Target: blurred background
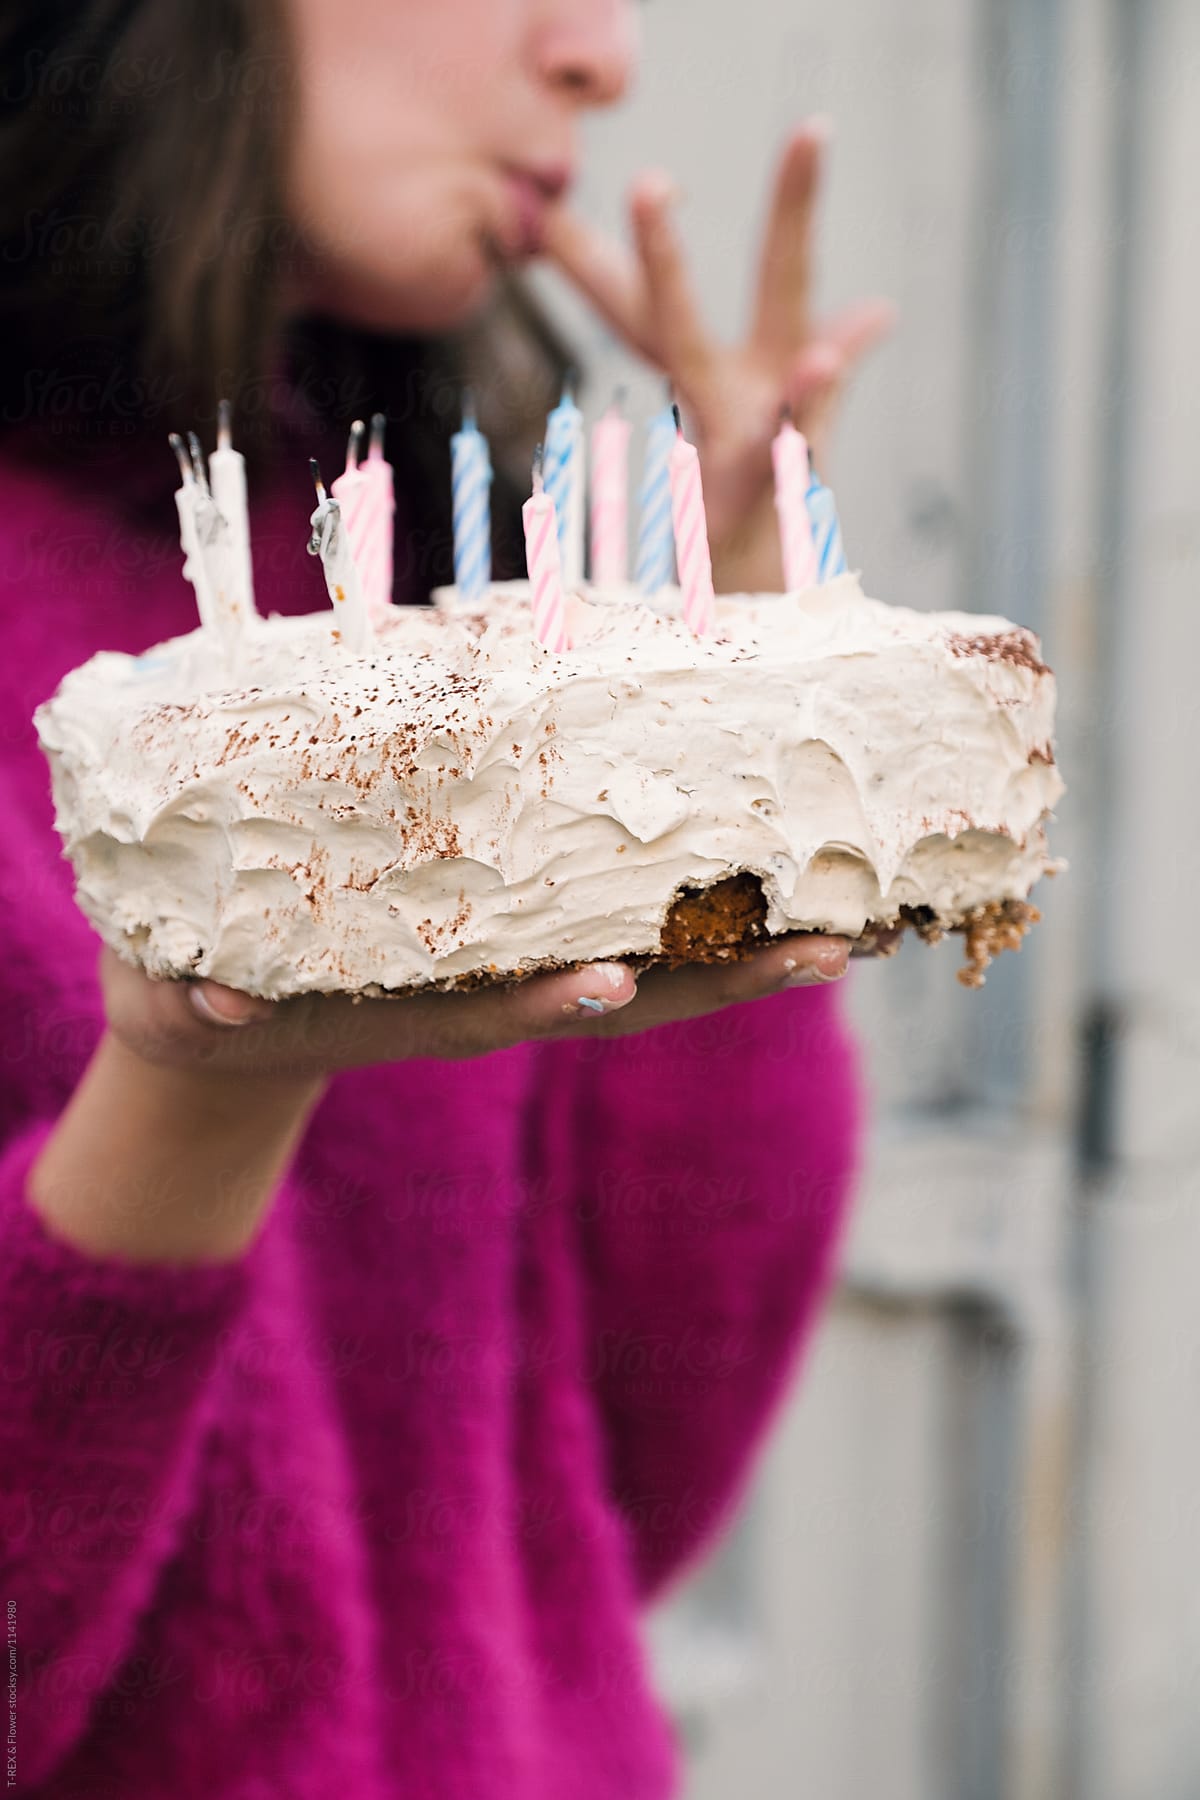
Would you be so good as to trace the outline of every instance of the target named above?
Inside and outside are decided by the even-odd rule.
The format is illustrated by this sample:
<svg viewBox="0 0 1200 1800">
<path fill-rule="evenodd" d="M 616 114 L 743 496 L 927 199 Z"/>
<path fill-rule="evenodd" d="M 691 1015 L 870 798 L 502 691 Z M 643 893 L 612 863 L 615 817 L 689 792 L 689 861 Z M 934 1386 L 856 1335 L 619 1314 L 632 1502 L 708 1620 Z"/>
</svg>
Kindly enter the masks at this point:
<svg viewBox="0 0 1200 1800">
<path fill-rule="evenodd" d="M 957 949 L 907 946 L 897 962 L 855 972 L 852 996 L 877 1105 L 868 1168 L 836 1298 L 736 1536 L 720 1559 L 654 1620 L 655 1654 L 693 1756 L 689 1800 L 881 1800 L 1196 1800 L 1200 1786 L 1200 965 L 1189 925 L 1200 869 L 1193 805 L 1200 755 L 1195 673 L 1200 640 L 1200 4 L 1177 0 L 656 0 L 644 10 L 645 70 L 632 103 L 594 127 L 585 205 L 617 229 L 628 177 L 650 162 L 675 171 L 685 188 L 682 222 L 713 321 L 731 332 L 741 323 L 773 156 L 788 125 L 811 111 L 832 114 L 835 131 L 822 238 L 825 301 L 883 292 L 900 303 L 901 327 L 854 392 L 832 463 L 850 558 L 875 596 L 918 607 L 997 611 L 1039 629 L 1060 682 L 1059 758 L 1070 789 L 1052 840 L 1072 871 L 1042 891 L 1045 924 L 972 995 L 954 982 Z M 636 420 L 662 401 L 659 391 L 555 285 L 546 288 L 587 364 L 593 415 L 624 379 Z"/>
</svg>

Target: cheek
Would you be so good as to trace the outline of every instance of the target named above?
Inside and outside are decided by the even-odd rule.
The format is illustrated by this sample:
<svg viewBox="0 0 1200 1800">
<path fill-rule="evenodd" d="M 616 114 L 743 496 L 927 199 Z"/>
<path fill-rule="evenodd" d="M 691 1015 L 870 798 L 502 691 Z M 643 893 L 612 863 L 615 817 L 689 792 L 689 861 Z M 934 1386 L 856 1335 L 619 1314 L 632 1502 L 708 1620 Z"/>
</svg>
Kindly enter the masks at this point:
<svg viewBox="0 0 1200 1800">
<path fill-rule="evenodd" d="M 496 229 L 503 201 L 480 146 L 492 142 L 488 113 L 495 100 L 496 70 L 508 64 L 492 52 L 497 35 L 512 28 L 515 0 L 455 0 L 451 6 L 428 0 L 287 0 L 294 14 L 301 107 L 292 158 L 289 205 L 302 236 L 312 277 L 308 299 L 362 322 L 369 305 L 370 323 L 387 330 L 453 324 L 486 296 L 491 270 L 484 243 Z"/>
<path fill-rule="evenodd" d="M 348 320 L 383 330 L 441 329 L 461 321 L 486 298 L 494 270 L 485 248 L 486 198 L 469 174 L 431 167 L 387 179 L 356 179 L 352 171 L 327 163 L 311 167 L 298 186 L 295 204 L 311 275 L 306 299 Z"/>
</svg>

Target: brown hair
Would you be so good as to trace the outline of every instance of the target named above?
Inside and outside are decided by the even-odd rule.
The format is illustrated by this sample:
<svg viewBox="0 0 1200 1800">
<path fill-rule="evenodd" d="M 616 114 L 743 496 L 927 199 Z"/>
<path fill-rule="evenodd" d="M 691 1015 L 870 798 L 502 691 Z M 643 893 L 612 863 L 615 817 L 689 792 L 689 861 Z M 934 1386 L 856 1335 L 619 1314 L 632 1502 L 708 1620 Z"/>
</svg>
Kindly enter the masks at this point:
<svg viewBox="0 0 1200 1800">
<path fill-rule="evenodd" d="M 284 205 L 284 168 L 294 111 L 294 78 L 281 0 L 23 0 L 0 20 L 0 159 L 8 175 L 0 194 L 0 434 L 21 426 L 78 472 L 110 471 L 114 444 L 212 419 L 218 392 L 234 400 L 240 445 L 262 462 L 278 440 L 278 392 L 296 393 L 331 424 L 379 407 L 396 423 L 388 445 L 410 508 L 440 545 L 426 572 L 430 581 L 446 578 L 449 558 L 448 436 L 456 421 L 464 372 L 470 374 L 497 454 L 498 574 L 516 553 L 515 508 L 521 470 L 566 361 L 564 347 L 519 285 L 505 281 L 487 318 L 454 341 L 372 337 L 324 320 L 283 331 L 283 289 L 306 255 Z"/>
</svg>

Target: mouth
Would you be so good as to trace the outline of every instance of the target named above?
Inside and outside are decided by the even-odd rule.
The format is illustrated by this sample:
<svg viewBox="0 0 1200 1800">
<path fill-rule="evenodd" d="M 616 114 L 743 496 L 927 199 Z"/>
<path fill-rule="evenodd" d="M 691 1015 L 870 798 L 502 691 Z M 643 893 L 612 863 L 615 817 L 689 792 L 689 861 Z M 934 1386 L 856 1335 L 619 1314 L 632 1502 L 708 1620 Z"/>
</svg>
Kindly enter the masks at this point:
<svg viewBox="0 0 1200 1800">
<path fill-rule="evenodd" d="M 574 172 L 564 164 L 532 168 L 506 164 L 502 168 L 502 177 L 508 197 L 510 217 L 503 244 L 504 254 L 515 259 L 533 257 L 540 253 L 544 245 L 545 217 L 548 208 L 569 190 Z"/>
</svg>

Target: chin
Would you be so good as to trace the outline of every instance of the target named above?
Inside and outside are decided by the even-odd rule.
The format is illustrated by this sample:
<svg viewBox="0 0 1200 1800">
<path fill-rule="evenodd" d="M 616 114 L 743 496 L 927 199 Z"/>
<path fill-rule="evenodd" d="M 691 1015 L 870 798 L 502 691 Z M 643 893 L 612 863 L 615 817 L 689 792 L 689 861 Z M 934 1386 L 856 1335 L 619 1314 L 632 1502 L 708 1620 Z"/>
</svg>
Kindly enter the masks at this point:
<svg viewBox="0 0 1200 1800">
<path fill-rule="evenodd" d="M 341 320 L 381 334 L 413 332 L 432 336 L 464 326 L 485 307 L 495 286 L 498 269 L 479 252 L 418 272 L 340 270 L 333 274 L 320 296 L 321 310 Z"/>
</svg>

